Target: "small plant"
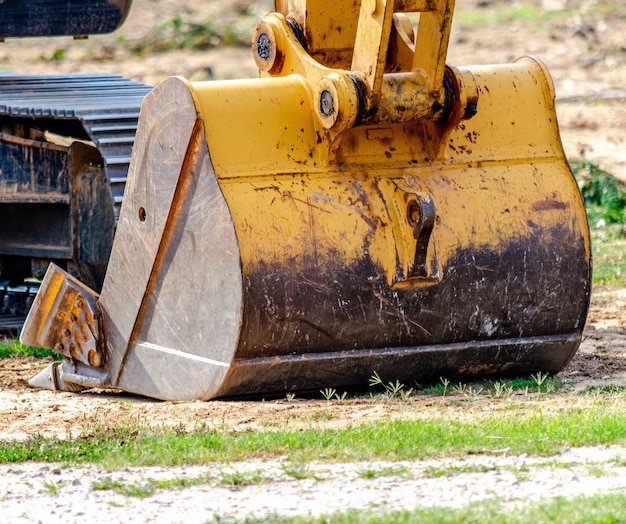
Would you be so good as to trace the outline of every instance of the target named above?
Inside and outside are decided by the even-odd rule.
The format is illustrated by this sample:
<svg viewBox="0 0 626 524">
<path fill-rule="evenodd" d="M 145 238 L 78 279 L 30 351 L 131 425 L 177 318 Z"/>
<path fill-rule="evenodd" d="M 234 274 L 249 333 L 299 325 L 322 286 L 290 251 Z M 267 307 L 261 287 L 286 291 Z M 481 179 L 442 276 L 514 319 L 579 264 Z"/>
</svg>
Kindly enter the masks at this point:
<svg viewBox="0 0 626 524">
<path fill-rule="evenodd" d="M 325 400 L 330 401 L 335 396 L 336 392 L 336 390 L 332 388 L 325 388 L 324 390 L 320 390 L 320 392 Z"/>
<path fill-rule="evenodd" d="M 407 390 L 405 390 L 403 389 L 399 391 L 399 397 L 401 400 L 405 402 L 408 401 L 413 391 L 413 389 L 411 388 Z"/>
<path fill-rule="evenodd" d="M 306 464 L 300 463 L 295 464 L 291 462 L 281 464 L 281 468 L 284 473 L 296 479 L 300 480 L 308 478 L 311 478 L 318 481 L 323 480 L 322 478 L 309 470 Z"/>
<path fill-rule="evenodd" d="M 295 393 L 287 393 L 286 395 L 286 399 L 288 402 L 292 402 L 295 398 Z"/>
<path fill-rule="evenodd" d="M 467 389 L 466 397 L 472 400 L 476 399 L 478 397 L 483 393 L 484 389 L 480 386 L 469 386 Z"/>
<path fill-rule="evenodd" d="M 45 481 L 44 483 L 44 487 L 46 488 L 49 493 L 54 495 L 58 494 L 61 488 L 63 487 L 64 483 L 62 482 L 49 481 Z"/>
<path fill-rule="evenodd" d="M 347 393 L 345 390 L 340 396 L 334 388 L 327 388 L 320 391 L 324 399 L 328 401 L 335 400 L 342 402 L 347 398 Z"/>
<path fill-rule="evenodd" d="M 254 484 L 259 484 L 267 480 L 265 473 L 261 470 L 246 471 L 241 471 L 235 470 L 222 472 L 219 480 L 221 484 L 229 485 L 232 487 L 237 487 Z"/>
<path fill-rule="evenodd" d="M 410 396 L 413 390 L 411 387 L 409 390 L 404 391 L 404 384 L 398 381 L 385 383 L 375 370 L 369 381 L 370 387 L 382 387 L 384 390 L 384 396 L 388 399 L 399 398 L 406 401 Z"/>
<path fill-rule="evenodd" d="M 401 465 L 403 466 L 392 466 L 377 468 L 373 468 L 369 467 L 358 471 L 358 473 L 362 478 L 369 479 L 388 477 L 398 477 L 404 479 L 412 478 L 413 474 L 412 470 L 407 466 Z"/>
<path fill-rule="evenodd" d="M 445 396 L 447 395 L 449 384 L 450 386 L 450 380 L 444 377 L 440 377 L 440 381 L 443 386 L 443 391 L 442 395 Z"/>
<path fill-rule="evenodd" d="M 325 400 L 329 401 L 332 400 L 336 400 L 341 401 L 345 400 L 347 396 L 347 392 L 345 390 L 340 396 L 334 388 L 326 388 L 323 390 L 319 390 Z"/>
<path fill-rule="evenodd" d="M 91 486 L 93 490 L 110 490 L 124 495 L 142 498 L 148 497 L 154 494 L 155 490 L 154 485 L 148 482 L 141 485 L 138 483 L 126 483 L 119 481 L 113 480 L 109 477 L 104 478 L 93 482 Z"/>
<path fill-rule="evenodd" d="M 467 387 L 467 385 L 468 384 L 459 382 L 460 383 L 455 384 L 453 388 L 453 390 L 457 393 L 461 395 L 464 395 L 466 391 Z"/>
<path fill-rule="evenodd" d="M 509 384 L 504 382 L 498 381 L 493 383 L 493 388 L 490 392 L 490 396 L 493 398 L 510 398 L 513 394 L 513 387 Z"/>
<path fill-rule="evenodd" d="M 543 373 L 540 371 L 535 374 L 532 374 L 531 377 L 534 381 L 538 391 L 541 392 L 541 389 L 544 383 L 548 377 L 549 376 L 547 373 Z"/>
<path fill-rule="evenodd" d="M 347 397 L 347 393 L 345 390 L 340 396 L 337 392 L 335 395 L 335 399 L 341 402 L 345 400 Z"/>
<path fill-rule="evenodd" d="M 386 386 L 387 393 L 388 393 L 390 398 L 394 398 L 399 395 L 399 394 L 402 390 L 404 386 L 404 384 L 400 383 L 397 379 L 394 384 L 394 382 L 389 382 Z"/>
</svg>

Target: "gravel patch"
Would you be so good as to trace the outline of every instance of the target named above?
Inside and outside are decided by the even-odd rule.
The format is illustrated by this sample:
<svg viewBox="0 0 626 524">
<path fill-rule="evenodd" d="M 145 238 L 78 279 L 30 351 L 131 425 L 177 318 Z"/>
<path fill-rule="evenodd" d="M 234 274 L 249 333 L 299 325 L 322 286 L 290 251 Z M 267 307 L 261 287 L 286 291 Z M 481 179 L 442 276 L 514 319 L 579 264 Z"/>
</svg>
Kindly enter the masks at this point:
<svg viewBox="0 0 626 524">
<path fill-rule="evenodd" d="M 561 496 L 571 497 L 626 490 L 626 447 L 611 447 L 571 448 L 554 457 L 503 456 L 481 455 L 460 459 L 448 458 L 425 461 L 295 465 L 285 461 L 250 461 L 225 465 L 129 468 L 122 471 L 108 471 L 86 467 L 66 467 L 56 464 L 31 463 L 0 465 L 0 513 L 3 522 L 22 523 L 45 522 L 71 524 L 88 520 L 92 523 L 192 523 L 209 521 L 215 517 L 228 520 L 272 514 L 313 516 L 352 508 L 379 511 L 436 506 L 460 507 L 475 502 L 496 499 L 513 504 L 526 500 L 536 503 L 540 499 Z M 149 495 L 143 498 L 108 489 L 96 489 L 93 483 L 116 483 L 126 486 L 135 486 Z M 158 481 L 207 478 L 206 483 L 177 489 L 158 488 Z M 257 477 L 257 482 L 236 487 L 233 478 Z"/>
</svg>

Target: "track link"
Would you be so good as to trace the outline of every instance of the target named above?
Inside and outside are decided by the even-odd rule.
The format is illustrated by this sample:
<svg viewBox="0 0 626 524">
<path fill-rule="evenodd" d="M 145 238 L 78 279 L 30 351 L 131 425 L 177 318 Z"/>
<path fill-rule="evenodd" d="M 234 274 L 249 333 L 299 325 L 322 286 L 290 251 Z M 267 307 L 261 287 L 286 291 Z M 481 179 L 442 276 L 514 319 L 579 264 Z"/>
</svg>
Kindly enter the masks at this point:
<svg viewBox="0 0 626 524">
<path fill-rule="evenodd" d="M 119 216 L 142 100 L 152 87 L 114 74 L 71 74 L 37 75 L 0 72 L 0 121 L 3 133 L 6 125 L 10 128 L 17 123 L 93 143 L 101 155 L 111 197 L 115 222 Z M 0 334 L 15 334 L 23 323 L 25 311 L 23 305 L 28 305 L 33 296 L 18 296 L 21 282 L 12 281 L 13 291 L 7 299 L 6 285 L 0 288 Z M 32 282 L 23 288 L 32 295 Z M 0 279 L 12 279 L 11 275 L 3 274 Z M 4 202 L 8 196 L 0 194 L 0 202 Z M 12 194 L 10 198 L 14 201 L 20 197 Z M 0 157 L 0 171 L 4 161 Z"/>
</svg>

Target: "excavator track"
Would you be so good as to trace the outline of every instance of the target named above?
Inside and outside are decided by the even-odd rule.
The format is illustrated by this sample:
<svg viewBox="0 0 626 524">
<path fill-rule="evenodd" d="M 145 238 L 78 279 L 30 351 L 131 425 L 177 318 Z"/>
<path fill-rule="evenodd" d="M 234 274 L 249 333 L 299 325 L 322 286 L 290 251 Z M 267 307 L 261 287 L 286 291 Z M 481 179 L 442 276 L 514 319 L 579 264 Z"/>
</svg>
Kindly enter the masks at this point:
<svg viewBox="0 0 626 524">
<path fill-rule="evenodd" d="M 0 73 L 0 118 L 27 118 L 37 121 L 57 120 L 76 121 L 82 125 L 85 133 L 101 153 L 115 206 L 115 217 L 119 215 L 141 103 L 152 87 L 114 74 L 29 75 L 28 74 Z"/>
<path fill-rule="evenodd" d="M 0 72 L 0 120 L 1 142 L 13 145 L 13 141 L 19 142 L 20 138 L 32 139 L 32 129 L 37 129 L 37 141 L 49 133 L 67 138 L 68 144 L 77 139 L 92 144 L 101 156 L 101 167 L 106 177 L 105 185 L 110 195 L 106 200 L 112 203 L 113 222 L 109 228 L 115 227 L 121 206 L 141 104 L 151 87 L 115 74 L 64 74 L 40 75 Z M 0 333 L 15 334 L 21 327 L 24 317 L 38 285 L 15 278 L 10 272 L 3 271 L 0 280 Z M 52 195 L 25 193 L 7 191 L 8 182 L 1 180 L 0 203 L 15 206 L 26 206 L 36 199 L 50 199 Z M 39 255 L 37 245 L 22 245 L 17 248 L 5 246 L 0 242 L 0 256 L 16 256 L 50 258 L 43 248 Z M 72 243 L 78 242 L 72 234 Z M 15 170 L 29 168 L 25 165 Z M 31 163 L 38 161 L 29 157 Z M 71 189 L 61 188 L 69 193 Z"/>
</svg>

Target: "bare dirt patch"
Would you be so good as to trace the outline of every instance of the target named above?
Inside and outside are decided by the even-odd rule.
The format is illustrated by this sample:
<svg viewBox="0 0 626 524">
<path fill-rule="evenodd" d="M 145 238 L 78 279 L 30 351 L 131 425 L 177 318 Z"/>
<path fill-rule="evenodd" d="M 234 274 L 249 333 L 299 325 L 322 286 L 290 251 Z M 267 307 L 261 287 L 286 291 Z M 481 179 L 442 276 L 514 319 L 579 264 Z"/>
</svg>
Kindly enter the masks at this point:
<svg viewBox="0 0 626 524">
<path fill-rule="evenodd" d="M 557 95 L 557 108 L 565 152 L 570 158 L 586 158 L 626 180 L 626 48 L 626 17 L 621 0 L 542 0 L 522 2 L 503 0 L 458 1 L 448 61 L 456 66 L 508 62 L 524 55 L 535 55 L 546 63 L 553 77 Z M 329 402 L 322 400 L 276 400 L 264 402 L 160 402 L 117 392 L 99 391 L 76 394 L 30 390 L 25 384 L 36 372 L 41 363 L 30 359 L 0 360 L 0 439 L 20 439 L 32 434 L 59 435 L 75 434 L 91 424 L 119 423 L 134 417 L 153 424 L 181 424 L 191 427 L 199 421 L 206 426 L 239 430 L 267 429 L 274 427 L 339 427 L 393 417 L 414 418 L 441 414 L 442 398 L 418 397 L 407 403 L 385 403 L 360 400 Z M 176 51 L 146 56 L 131 56 L 126 50 L 128 41 L 141 39 L 179 13 L 195 19 L 239 17 L 252 28 L 254 18 L 271 9 L 272 1 L 194 2 L 187 0 L 135 0 L 128 22 L 116 35 L 93 37 L 82 43 L 68 39 L 10 40 L 0 45 L 0 67 L 29 73 L 116 72 L 154 85 L 173 73 L 199 79 L 209 68 L 217 79 L 256 76 L 250 50 L 244 47 L 195 51 Z M 562 375 L 579 389 L 591 385 L 626 382 L 626 289 L 595 291 L 582 346 Z M 465 24 L 461 12 L 487 13 L 526 5 L 552 15 L 530 20 L 514 15 L 498 24 Z M 555 395 L 551 401 L 556 406 L 574 401 L 571 395 Z M 484 399 L 479 410 L 498 409 L 497 403 Z M 51 60 L 54 49 L 64 49 L 63 59 Z"/>
</svg>

